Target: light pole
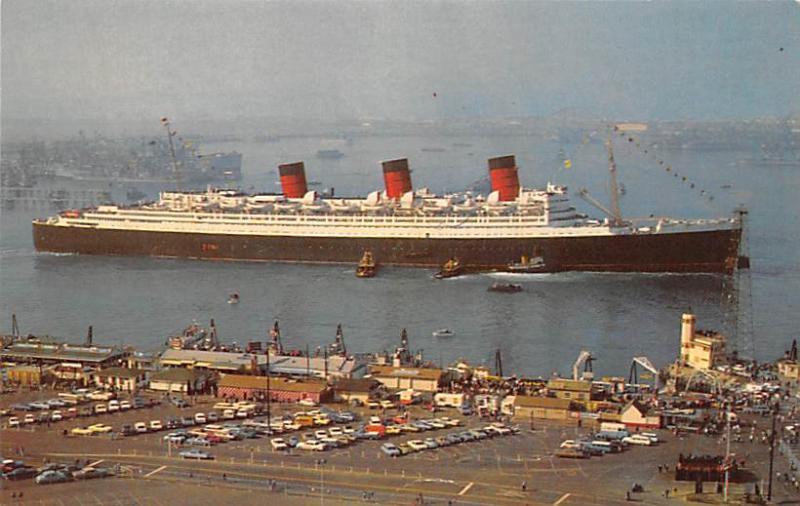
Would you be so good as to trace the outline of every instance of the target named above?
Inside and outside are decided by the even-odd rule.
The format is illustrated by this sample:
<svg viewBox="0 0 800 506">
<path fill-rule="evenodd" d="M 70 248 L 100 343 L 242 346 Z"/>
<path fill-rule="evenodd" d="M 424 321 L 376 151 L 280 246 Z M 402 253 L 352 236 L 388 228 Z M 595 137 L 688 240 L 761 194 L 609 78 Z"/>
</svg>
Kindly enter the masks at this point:
<svg viewBox="0 0 800 506">
<path fill-rule="evenodd" d="M 772 426 L 770 437 L 770 451 L 769 472 L 768 493 L 767 500 L 771 502 L 772 496 L 773 470 L 774 453 L 775 439 L 775 429 L 776 419 L 780 409 L 780 405 L 779 402 L 776 402 L 773 409 Z"/>
<path fill-rule="evenodd" d="M 327 462 L 325 459 L 319 459 L 315 462 L 319 468 L 320 472 L 320 506 L 324 506 L 324 469 L 323 465 Z"/>
</svg>

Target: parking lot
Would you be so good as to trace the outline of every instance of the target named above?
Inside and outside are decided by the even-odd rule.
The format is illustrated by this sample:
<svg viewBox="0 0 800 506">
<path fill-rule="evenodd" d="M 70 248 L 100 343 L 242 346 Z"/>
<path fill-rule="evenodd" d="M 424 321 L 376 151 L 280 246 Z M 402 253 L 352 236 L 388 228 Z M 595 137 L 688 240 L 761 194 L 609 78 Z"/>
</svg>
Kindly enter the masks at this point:
<svg viewBox="0 0 800 506">
<path fill-rule="evenodd" d="M 121 469 L 121 475 L 111 479 L 38 486 L 29 481 L 5 483 L 3 503 L 10 502 L 10 494 L 22 490 L 28 500 L 52 504 L 69 504 L 71 496 L 59 495 L 57 502 L 49 496 L 56 490 L 76 490 L 75 494 L 115 490 L 131 504 L 140 504 L 133 491 L 142 480 L 160 484 L 168 481 L 178 488 L 193 484 L 205 484 L 216 490 L 224 488 L 241 495 L 243 503 L 255 502 L 258 491 L 285 495 L 300 503 L 322 493 L 346 502 L 352 500 L 407 504 L 422 493 L 426 503 L 487 504 L 612 504 L 624 501 L 633 483 L 642 484 L 645 490 L 634 498 L 651 503 L 667 502 L 663 492 L 670 488 L 672 497 L 689 494 L 694 485 L 676 482 L 669 472 L 658 472 L 658 466 L 674 466 L 679 453 L 718 453 L 723 450 L 718 438 L 695 435 L 677 437 L 666 431 L 657 432 L 663 442 L 651 447 L 630 447 L 622 453 L 580 459 L 563 459 L 553 456 L 563 440 L 582 438 L 589 430 L 538 421 L 534 430 L 520 425 L 518 434 L 500 435 L 390 456 L 381 449 L 387 442 L 399 448 L 411 442 L 488 426 L 490 421 L 461 416 L 449 409 L 433 414 L 416 406 L 409 409 L 409 422 L 438 417 L 458 419 L 461 425 L 422 432 L 403 432 L 375 440 L 361 438 L 344 446 L 318 451 L 296 449 L 275 451 L 270 439 L 297 437 L 336 427 L 356 429 L 369 422 L 370 417 L 395 418 L 397 410 L 355 409 L 360 421 L 327 425 L 254 438 L 239 439 L 197 448 L 214 456 L 211 461 L 181 459 L 179 453 L 191 447 L 168 444 L 164 437 L 176 429 L 169 429 L 126 437 L 118 436 L 122 425 L 193 416 L 196 412 L 208 413 L 219 400 L 205 397 L 182 409 L 165 401 L 153 407 L 99 415 L 2 431 L 2 455 L 41 464 L 43 460 L 71 462 L 76 459 Z M 747 455 L 748 467 L 763 469 L 768 449 L 762 444 L 745 442 L 732 445 L 738 455 Z M 114 427 L 112 433 L 89 436 L 71 436 L 71 428 L 103 423 Z M 294 404 L 272 404 L 273 417 L 281 417 L 312 409 Z M 174 497 L 170 504 L 184 504 L 192 494 Z M 735 485 L 732 491 L 743 492 L 745 486 Z M 348 407 L 331 405 L 336 412 Z M 265 420 L 263 414 L 250 420 Z M 243 424 L 242 419 L 227 423 Z"/>
</svg>

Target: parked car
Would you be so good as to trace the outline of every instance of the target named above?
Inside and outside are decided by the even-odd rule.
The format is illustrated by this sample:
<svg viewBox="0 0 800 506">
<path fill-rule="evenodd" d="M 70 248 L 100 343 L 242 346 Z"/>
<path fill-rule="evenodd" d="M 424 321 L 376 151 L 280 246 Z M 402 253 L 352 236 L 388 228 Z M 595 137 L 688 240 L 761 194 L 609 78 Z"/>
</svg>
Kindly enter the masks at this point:
<svg viewBox="0 0 800 506">
<path fill-rule="evenodd" d="M 17 417 L 10 417 L 8 421 L 8 427 L 11 428 L 19 428 L 21 424 L 20 419 Z"/>
<path fill-rule="evenodd" d="M 314 407 L 318 405 L 316 402 L 311 399 L 307 398 L 305 398 L 299 401 L 299 405 L 305 406 Z"/>
<path fill-rule="evenodd" d="M 149 427 L 151 431 L 158 431 L 163 429 L 162 421 L 158 420 L 153 420 L 149 422 Z"/>
<path fill-rule="evenodd" d="M 27 405 L 34 410 L 48 410 L 50 409 L 50 405 L 46 402 L 42 401 L 33 401 L 35 402 L 31 402 Z"/>
<path fill-rule="evenodd" d="M 60 410 L 56 410 L 51 413 L 50 417 L 51 421 L 55 422 L 58 421 L 62 420 L 63 418 L 62 412 Z"/>
<path fill-rule="evenodd" d="M 107 433 L 112 432 L 113 428 L 109 425 L 103 424 L 95 424 L 88 427 L 88 428 L 93 434 L 96 433 Z"/>
<path fill-rule="evenodd" d="M 325 444 L 319 441 L 312 439 L 299 442 L 297 446 L 298 449 L 314 451 L 325 451 L 327 448 Z"/>
<path fill-rule="evenodd" d="M 194 422 L 198 424 L 204 424 L 208 421 L 206 416 L 204 413 L 200 412 L 201 413 L 196 413 L 194 416 Z"/>
<path fill-rule="evenodd" d="M 137 422 L 134 424 L 134 428 L 137 433 L 144 433 L 148 432 L 148 427 L 146 423 L 142 422 Z"/>
<path fill-rule="evenodd" d="M 31 467 L 25 466 L 21 466 L 23 467 L 18 467 L 2 475 L 3 479 L 13 481 L 27 479 L 34 477 L 37 473 L 36 469 Z"/>
<path fill-rule="evenodd" d="M 432 438 L 427 438 L 423 441 L 429 450 L 430 449 L 435 449 L 439 447 L 438 443 Z"/>
<path fill-rule="evenodd" d="M 34 415 L 32 414 L 26 414 L 23 420 L 23 423 L 27 424 L 31 424 L 36 423 L 36 419 Z"/>
<path fill-rule="evenodd" d="M 170 397 L 170 402 L 175 406 L 179 408 L 183 408 L 188 406 L 188 404 L 184 399 L 176 397 Z"/>
<path fill-rule="evenodd" d="M 112 476 L 111 470 L 106 468 L 101 468 L 87 467 L 73 473 L 74 479 L 89 479 L 102 478 Z"/>
<path fill-rule="evenodd" d="M 119 401 L 115 400 L 110 400 L 108 404 L 108 412 L 116 412 L 120 411 L 120 405 Z"/>
<path fill-rule="evenodd" d="M 74 427 L 70 432 L 70 434 L 74 435 L 83 436 L 91 435 L 94 433 L 87 427 Z"/>
<path fill-rule="evenodd" d="M 64 407 L 67 405 L 66 404 L 63 400 L 55 398 L 56 399 L 51 399 L 47 401 L 47 405 L 48 404 L 50 408 L 57 407 Z"/>
<path fill-rule="evenodd" d="M 207 422 L 215 422 L 219 420 L 219 414 L 214 411 L 210 411 L 207 415 L 206 414 Z"/>
<path fill-rule="evenodd" d="M 187 459 L 210 460 L 214 459 L 213 455 L 203 451 L 196 449 L 181 451 L 179 454 L 182 458 Z"/>
<path fill-rule="evenodd" d="M 37 476 L 36 476 L 34 480 L 36 484 L 44 484 L 61 483 L 65 482 L 72 481 L 73 478 L 71 474 L 65 471 L 57 470 L 49 470 L 43 472 Z"/>
<path fill-rule="evenodd" d="M 401 455 L 399 448 L 395 445 L 391 443 L 384 443 L 381 447 L 381 451 L 387 455 L 391 457 L 397 457 Z"/>
<path fill-rule="evenodd" d="M 129 436 L 137 433 L 136 432 L 136 431 L 131 424 L 126 424 L 124 425 L 123 425 L 121 430 L 121 434 L 125 436 Z"/>
<path fill-rule="evenodd" d="M 96 404 L 94 407 L 94 413 L 97 414 L 101 414 L 106 413 L 108 412 L 108 408 L 106 404 Z"/>
<path fill-rule="evenodd" d="M 124 400 L 119 402 L 119 407 L 121 411 L 125 411 L 131 409 L 132 409 L 132 405 L 130 401 Z"/>
<path fill-rule="evenodd" d="M 411 440 L 406 443 L 413 451 L 419 451 L 424 450 L 428 448 L 426 444 L 422 441 L 420 440 Z"/>
<path fill-rule="evenodd" d="M 278 451 L 285 450 L 289 447 L 288 446 L 284 440 L 285 439 L 279 438 L 273 438 L 270 442 L 273 449 L 273 450 Z"/>
</svg>

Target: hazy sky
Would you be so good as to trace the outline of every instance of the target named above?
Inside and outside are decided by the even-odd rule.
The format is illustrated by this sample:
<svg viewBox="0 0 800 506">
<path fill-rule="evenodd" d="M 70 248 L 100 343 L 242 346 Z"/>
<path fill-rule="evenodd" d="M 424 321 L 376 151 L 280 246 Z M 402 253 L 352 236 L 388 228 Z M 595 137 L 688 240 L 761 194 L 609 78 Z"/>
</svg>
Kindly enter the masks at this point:
<svg viewBox="0 0 800 506">
<path fill-rule="evenodd" d="M 296 116 L 324 120 L 355 118 L 417 119 L 474 116 L 550 115 L 564 109 L 582 116 L 639 119 L 705 119 L 800 114 L 800 5 L 796 2 L 466 2 L 275 2 L 228 0 L 202 1 L 2 0 L 2 114 L 7 118 L 152 118 L 164 115 L 226 119 L 240 115 Z"/>
</svg>

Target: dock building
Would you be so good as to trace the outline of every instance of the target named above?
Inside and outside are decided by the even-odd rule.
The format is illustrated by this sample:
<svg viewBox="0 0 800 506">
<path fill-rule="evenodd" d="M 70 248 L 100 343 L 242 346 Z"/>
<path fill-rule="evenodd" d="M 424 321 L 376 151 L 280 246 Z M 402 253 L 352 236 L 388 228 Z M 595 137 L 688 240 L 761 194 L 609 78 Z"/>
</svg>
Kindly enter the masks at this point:
<svg viewBox="0 0 800 506">
<path fill-rule="evenodd" d="M 269 395 L 270 401 L 285 402 L 297 402 L 304 399 L 309 399 L 317 403 L 330 401 L 332 397 L 332 391 L 324 381 L 308 379 L 302 381 L 284 378 L 233 374 L 222 374 L 217 385 L 217 397 L 232 398 L 243 400 L 265 400 Z"/>
<path fill-rule="evenodd" d="M 696 329 L 696 317 L 692 314 L 685 313 L 682 317 L 680 352 L 680 359 L 683 364 L 694 369 L 710 370 L 726 362 L 726 337 L 714 331 L 704 331 Z"/>
</svg>

